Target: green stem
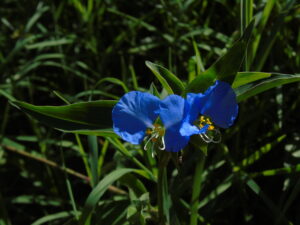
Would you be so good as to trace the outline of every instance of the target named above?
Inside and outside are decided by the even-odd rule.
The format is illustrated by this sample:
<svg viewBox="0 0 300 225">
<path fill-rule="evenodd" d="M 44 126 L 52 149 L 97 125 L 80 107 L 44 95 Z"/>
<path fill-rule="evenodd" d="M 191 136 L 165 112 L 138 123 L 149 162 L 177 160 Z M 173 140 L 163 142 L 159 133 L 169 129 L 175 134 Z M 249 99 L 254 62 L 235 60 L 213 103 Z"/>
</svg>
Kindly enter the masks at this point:
<svg viewBox="0 0 300 225">
<path fill-rule="evenodd" d="M 164 199 L 167 200 L 168 196 L 166 196 L 167 194 L 168 189 L 167 182 L 167 172 L 166 168 L 170 158 L 170 155 L 166 152 L 161 152 L 159 155 L 159 159 L 158 166 L 159 170 L 158 171 L 157 192 L 158 212 L 158 220 L 160 225 L 165 225 L 166 223 L 166 217 L 168 217 L 168 213 L 166 208 L 164 206 L 165 204 Z"/>
<path fill-rule="evenodd" d="M 202 175 L 205 162 L 205 155 L 201 152 L 200 158 L 196 166 L 193 184 L 193 190 L 191 202 L 191 210 L 190 225 L 197 225 L 198 221 L 198 212 L 199 198 L 201 191 L 202 179 Z"/>
</svg>

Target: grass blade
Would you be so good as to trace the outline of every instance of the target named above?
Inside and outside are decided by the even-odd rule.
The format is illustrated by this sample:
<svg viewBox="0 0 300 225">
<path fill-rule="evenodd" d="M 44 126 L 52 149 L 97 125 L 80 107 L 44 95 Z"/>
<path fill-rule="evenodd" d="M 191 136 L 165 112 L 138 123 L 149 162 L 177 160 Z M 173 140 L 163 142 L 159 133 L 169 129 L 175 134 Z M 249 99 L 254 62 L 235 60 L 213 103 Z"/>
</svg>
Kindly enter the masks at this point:
<svg viewBox="0 0 300 225">
<path fill-rule="evenodd" d="M 238 101 L 240 102 L 245 100 L 250 97 L 258 94 L 268 90 L 272 88 L 280 86 L 286 84 L 300 81 L 300 74 L 294 74 L 296 75 L 288 74 L 280 74 L 272 73 L 270 77 L 265 79 L 264 79 L 241 86 L 235 89 L 235 92 L 237 96 Z"/>
<path fill-rule="evenodd" d="M 168 93 L 169 94 L 180 94 L 182 93 L 184 89 L 184 85 L 183 84 L 175 75 L 165 68 L 159 65 L 153 63 L 149 61 L 146 61 L 146 65 L 153 73 L 157 78 Z"/>
<path fill-rule="evenodd" d="M 186 93 L 190 92 L 194 92 L 196 93 L 205 91 L 209 86 L 211 86 L 216 79 L 222 80 L 227 82 L 231 84 L 233 82 L 234 78 L 238 71 L 243 61 L 248 42 L 250 38 L 254 25 L 254 21 L 252 21 L 247 28 L 244 33 L 242 37 L 229 49 L 227 53 L 220 58 L 210 67 L 205 71 L 198 76 L 190 83 L 188 85 L 186 89 Z"/>
<path fill-rule="evenodd" d="M 17 101 L 12 102 L 13 105 L 20 109 L 39 121 L 47 125 L 61 130 L 68 131 L 74 131 L 74 133 L 79 133 L 79 130 L 83 130 L 83 134 L 89 134 L 89 130 L 98 135 L 109 133 L 112 126 L 112 122 L 111 115 L 112 109 L 116 101 L 108 100 L 102 100 L 98 101 L 94 101 L 82 103 L 77 103 L 69 105 L 63 106 L 36 106 L 25 102 Z"/>
<path fill-rule="evenodd" d="M 41 218 L 40 218 L 30 225 L 39 225 L 51 222 L 51 221 L 58 220 L 63 218 L 67 218 L 71 216 L 71 213 L 67 212 L 61 212 L 57 213 L 45 216 Z"/>
<path fill-rule="evenodd" d="M 79 223 L 81 225 L 85 225 L 91 214 L 96 205 L 109 186 L 116 181 L 126 174 L 133 172 L 136 169 L 127 169 L 121 168 L 123 169 L 119 169 L 115 170 L 104 177 L 95 187 L 89 195 L 87 199 L 86 200 Z"/>
</svg>

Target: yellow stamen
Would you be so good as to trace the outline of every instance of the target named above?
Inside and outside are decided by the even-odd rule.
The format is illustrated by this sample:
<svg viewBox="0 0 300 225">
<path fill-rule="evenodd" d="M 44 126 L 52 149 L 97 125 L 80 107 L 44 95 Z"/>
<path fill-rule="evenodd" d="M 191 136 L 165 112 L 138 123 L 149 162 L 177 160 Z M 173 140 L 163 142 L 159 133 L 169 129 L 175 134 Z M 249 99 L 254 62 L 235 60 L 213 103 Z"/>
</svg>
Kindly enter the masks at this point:
<svg viewBox="0 0 300 225">
<path fill-rule="evenodd" d="M 198 125 L 200 129 L 207 125 L 209 125 L 208 127 L 208 131 L 209 129 L 210 131 L 215 129 L 215 127 L 211 124 L 213 124 L 210 119 L 205 117 L 206 116 L 200 116 L 199 120 L 199 124 Z"/>
</svg>

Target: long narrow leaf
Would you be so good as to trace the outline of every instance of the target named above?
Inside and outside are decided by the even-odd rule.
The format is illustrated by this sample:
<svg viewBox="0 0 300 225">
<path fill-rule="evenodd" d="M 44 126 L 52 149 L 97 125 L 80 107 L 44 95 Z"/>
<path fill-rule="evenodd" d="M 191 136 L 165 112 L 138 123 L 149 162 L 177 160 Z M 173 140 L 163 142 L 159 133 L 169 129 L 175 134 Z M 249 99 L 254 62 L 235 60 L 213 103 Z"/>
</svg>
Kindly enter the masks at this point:
<svg viewBox="0 0 300 225">
<path fill-rule="evenodd" d="M 67 132 L 71 132 L 84 134 L 101 135 L 115 136 L 111 129 L 112 127 L 111 111 L 116 101 L 108 100 L 102 100 L 98 101 L 94 101 L 82 103 L 78 103 L 69 105 L 61 106 L 36 106 L 25 102 L 17 101 L 12 102 L 12 104 L 34 118 L 43 123 L 47 125 Z"/>
<path fill-rule="evenodd" d="M 148 61 L 146 61 L 146 66 L 150 69 L 160 82 L 165 89 L 167 90 L 168 94 L 173 94 L 173 93 L 177 94 L 181 94 L 184 90 L 184 86 L 183 84 L 175 75 L 165 68 L 161 66 Z"/>
<path fill-rule="evenodd" d="M 236 94 L 239 102 L 243 101 L 250 97 L 258 94 L 275 87 L 294 82 L 300 81 L 300 74 L 294 74 L 296 75 L 288 74 L 277 74 L 273 73 L 269 78 L 264 79 L 241 86 L 235 89 Z"/>
<path fill-rule="evenodd" d="M 47 223 L 51 221 L 52 221 L 68 217 L 72 216 L 71 215 L 71 213 L 67 212 L 61 212 L 57 213 L 45 216 L 37 220 L 33 223 L 31 224 L 34 225 L 39 225 Z"/>
<path fill-rule="evenodd" d="M 96 186 L 89 195 L 86 201 L 83 210 L 81 218 L 80 216 L 80 220 L 79 225 L 84 225 L 86 221 L 90 216 L 93 210 L 97 204 L 99 200 L 111 184 L 118 180 L 119 179 L 126 174 L 133 172 L 136 169 L 129 169 L 121 168 L 123 169 L 119 169 L 115 170 L 103 178 Z"/>
<path fill-rule="evenodd" d="M 205 71 L 195 78 L 186 88 L 186 92 L 202 92 L 208 88 L 217 79 L 225 81 L 231 84 L 240 67 L 243 61 L 248 42 L 254 26 L 254 21 L 252 21 L 247 28 L 244 33 L 242 37 L 233 45 L 231 49 L 229 49 L 227 53 L 223 56 L 210 67 Z"/>
</svg>

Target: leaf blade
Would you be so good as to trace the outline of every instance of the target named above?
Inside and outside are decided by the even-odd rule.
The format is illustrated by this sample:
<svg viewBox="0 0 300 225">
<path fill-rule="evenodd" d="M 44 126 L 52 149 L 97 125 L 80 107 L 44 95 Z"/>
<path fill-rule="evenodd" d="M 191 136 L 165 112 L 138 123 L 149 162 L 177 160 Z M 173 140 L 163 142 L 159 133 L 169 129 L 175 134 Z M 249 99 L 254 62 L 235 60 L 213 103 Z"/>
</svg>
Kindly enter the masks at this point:
<svg viewBox="0 0 300 225">
<path fill-rule="evenodd" d="M 175 75 L 165 68 L 161 66 L 156 64 L 149 61 L 146 61 L 146 66 L 150 69 L 160 82 L 165 89 L 167 90 L 168 94 L 181 94 L 184 90 L 184 85 Z"/>
<path fill-rule="evenodd" d="M 116 102 L 112 100 L 101 100 L 95 101 L 81 103 L 77 103 L 68 105 L 60 106 L 37 106 L 25 102 L 17 101 L 10 102 L 15 106 L 29 115 L 38 120 L 38 121 L 47 125 L 63 131 L 76 133 L 81 134 L 96 134 L 101 136 L 107 134 L 111 134 L 111 136 L 114 136 L 111 129 L 112 125 L 112 117 L 111 113 L 112 109 Z"/>
<path fill-rule="evenodd" d="M 241 86 L 235 89 L 235 94 L 236 92 L 238 102 L 244 101 L 248 98 L 268 90 L 275 87 L 294 82 L 300 81 L 300 74 L 282 74 L 272 73 L 270 77 L 265 79 L 264 79 Z"/>
<path fill-rule="evenodd" d="M 242 37 L 230 48 L 226 54 L 221 57 L 210 67 L 205 71 L 198 76 L 190 83 L 188 85 L 186 89 L 186 93 L 190 92 L 194 92 L 196 93 L 205 91 L 209 86 L 211 86 L 216 79 L 231 83 L 233 82 L 234 77 L 238 71 L 243 61 L 245 55 L 245 51 L 247 47 L 254 25 L 254 21 L 252 21 L 247 28 L 244 33 Z"/>
<path fill-rule="evenodd" d="M 89 218 L 94 208 L 98 202 L 99 200 L 111 184 L 126 174 L 127 174 L 134 171 L 135 169 L 126 168 L 123 168 L 115 170 L 104 177 L 95 187 L 91 192 L 87 198 L 80 219 L 79 223 L 80 225 L 84 225 L 85 223 Z"/>
</svg>

